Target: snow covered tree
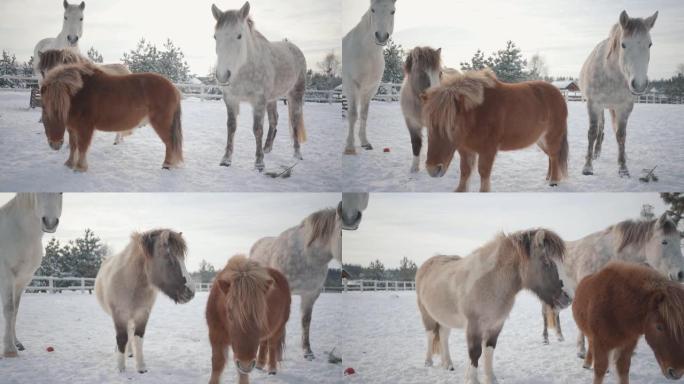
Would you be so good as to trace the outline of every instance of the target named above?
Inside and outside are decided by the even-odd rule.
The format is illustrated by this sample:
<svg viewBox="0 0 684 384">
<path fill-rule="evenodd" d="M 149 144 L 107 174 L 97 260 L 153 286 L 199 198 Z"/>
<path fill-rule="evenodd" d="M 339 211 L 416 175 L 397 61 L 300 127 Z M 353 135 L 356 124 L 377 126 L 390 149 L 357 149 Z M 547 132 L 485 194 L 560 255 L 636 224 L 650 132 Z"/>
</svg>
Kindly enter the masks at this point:
<svg viewBox="0 0 684 384">
<path fill-rule="evenodd" d="M 200 268 L 196 274 L 199 279 L 201 283 L 208 283 L 216 276 L 216 271 L 214 266 L 203 259 L 200 263 Z"/>
<path fill-rule="evenodd" d="M 100 238 L 95 236 L 94 232 L 90 229 L 86 229 L 83 237 L 72 240 L 64 247 L 64 253 L 65 263 L 69 268 L 68 272 L 74 276 L 83 277 L 95 277 L 100 267 L 102 260 L 109 250 L 102 242 Z"/>
<path fill-rule="evenodd" d="M 655 215 L 653 211 L 654 207 L 652 205 L 648 204 L 643 204 L 642 207 L 640 214 L 640 218 L 645 221 L 653 220 L 655 217 Z"/>
<path fill-rule="evenodd" d="M 155 46 L 143 38 L 138 43 L 136 49 L 123 54 L 122 62 L 126 64 L 132 72 L 156 72 L 166 77 L 173 82 L 183 82 L 188 80 L 190 71 L 188 65 L 180 48 L 176 47 L 170 39 L 165 42 L 162 51 Z"/>
<path fill-rule="evenodd" d="M 415 279 L 415 275 L 417 271 L 417 267 L 416 263 L 410 260 L 406 257 L 404 257 L 400 260 L 399 275 L 400 280 L 407 281 L 412 281 Z"/>
<path fill-rule="evenodd" d="M 542 56 L 538 54 L 534 54 L 528 62 L 527 67 L 527 80 L 542 80 L 548 77 L 549 70 L 545 60 Z"/>
<path fill-rule="evenodd" d="M 22 76 L 33 76 L 34 72 L 33 67 L 33 62 L 34 58 L 35 57 L 31 56 L 28 62 L 23 63 L 20 68 L 20 72 Z"/>
<path fill-rule="evenodd" d="M 508 40 L 504 49 L 498 51 L 492 55 L 491 60 L 492 68 L 500 81 L 511 83 L 518 82 L 525 80 L 526 76 L 524 69 L 527 65 L 527 61 L 523 59 L 520 50 L 512 41 Z"/>
<path fill-rule="evenodd" d="M 48 243 L 45 248 L 45 254 L 42 260 L 39 269 L 35 273 L 35 275 L 40 276 L 59 276 L 61 272 L 60 268 L 60 264 L 62 255 L 61 250 L 61 246 L 58 240 L 53 237 Z"/>
<path fill-rule="evenodd" d="M 481 50 L 478 49 L 469 62 L 460 62 L 461 70 L 465 71 L 472 70 L 481 70 L 487 67 L 492 67 L 491 58 L 485 59 L 484 54 Z"/>
<path fill-rule="evenodd" d="M 369 278 L 375 280 L 383 280 L 385 277 L 385 268 L 383 263 L 378 259 L 374 260 L 369 265 L 367 273 Z"/>
<path fill-rule="evenodd" d="M 322 73 L 329 77 L 336 77 L 339 73 L 341 63 L 339 57 L 333 52 L 328 53 L 322 61 L 316 64 Z"/>
<path fill-rule="evenodd" d="M 675 75 L 679 75 L 684 76 L 684 63 L 681 63 L 677 65 L 677 69 L 676 70 Z"/>
<path fill-rule="evenodd" d="M 17 75 L 19 71 L 19 67 L 17 63 L 15 54 L 9 54 L 11 53 L 3 49 L 2 53 L 2 57 L 0 59 L 0 75 Z"/>
<path fill-rule="evenodd" d="M 405 53 L 401 45 L 396 43 L 390 37 L 383 51 L 385 62 L 385 67 L 382 79 L 383 82 L 390 83 L 402 83 L 404 75 L 403 69 Z"/>
<path fill-rule="evenodd" d="M 87 51 L 87 55 L 93 62 L 98 63 L 103 63 L 103 56 L 94 47 L 89 47 L 91 48 Z"/>
</svg>

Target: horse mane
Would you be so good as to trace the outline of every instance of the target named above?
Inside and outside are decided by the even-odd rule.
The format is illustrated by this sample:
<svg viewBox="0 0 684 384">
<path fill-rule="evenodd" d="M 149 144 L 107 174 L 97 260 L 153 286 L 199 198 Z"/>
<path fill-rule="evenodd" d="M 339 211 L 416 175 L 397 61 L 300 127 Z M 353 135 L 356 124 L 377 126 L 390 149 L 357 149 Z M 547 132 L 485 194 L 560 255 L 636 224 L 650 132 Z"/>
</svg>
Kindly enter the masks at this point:
<svg viewBox="0 0 684 384">
<path fill-rule="evenodd" d="M 558 257 L 562 262 L 566 252 L 565 242 L 561 237 L 551 230 L 540 228 L 531 229 L 516 232 L 507 235 L 503 235 L 514 247 L 522 257 L 523 260 L 529 260 L 535 249 L 543 248 L 546 250 L 545 254 L 554 257 Z"/>
<path fill-rule="evenodd" d="M 178 233 L 168 229 L 153 229 L 142 233 L 138 232 L 133 232 L 131 235 L 131 240 L 150 256 L 154 256 L 153 254 L 156 242 L 163 234 L 167 234 L 167 240 L 170 252 L 174 255 L 179 255 L 183 260 L 187 254 L 187 245 L 183 237 Z"/>
<path fill-rule="evenodd" d="M 684 290 L 680 283 L 669 281 L 659 274 L 655 273 L 650 283 L 652 291 L 656 294 L 662 294 L 663 299 L 657 308 L 659 315 L 663 318 L 670 333 L 674 336 L 676 340 L 682 340 L 684 337 Z"/>
<path fill-rule="evenodd" d="M 320 240 L 327 243 L 333 235 L 336 227 L 337 227 L 337 213 L 335 208 L 327 208 L 313 213 L 303 220 L 301 225 L 305 228 L 307 235 L 306 245 L 309 246 L 317 240 Z"/>
<path fill-rule="evenodd" d="M 422 64 L 422 66 L 432 69 L 439 69 L 441 66 L 441 56 L 438 51 L 429 47 L 414 47 L 408 54 L 404 66 L 405 73 L 409 74 L 411 71 L 414 65 Z"/>
<path fill-rule="evenodd" d="M 219 19 L 217 20 L 215 29 L 218 29 L 222 27 L 237 23 L 241 20 L 241 18 L 239 10 L 231 10 L 229 11 L 223 12 Z M 255 23 L 251 15 L 247 17 L 246 22 L 250 32 L 257 38 L 267 40 L 260 32 L 255 29 Z"/>
<path fill-rule="evenodd" d="M 441 85 L 432 88 L 427 91 L 427 96 L 423 98 L 423 117 L 428 127 L 434 127 L 451 140 L 453 140 L 453 132 L 460 128 L 460 124 L 454 124 L 461 116 L 463 112 L 467 112 L 480 105 L 484 102 L 484 89 L 495 87 L 498 78 L 490 68 L 479 71 L 453 72 L 444 73 Z"/>
<path fill-rule="evenodd" d="M 0 208 L 0 212 L 5 212 L 9 210 L 13 207 L 22 207 L 30 209 L 34 208 L 37 202 L 37 197 L 36 193 L 18 192 L 12 199 L 6 203 Z"/>
<path fill-rule="evenodd" d="M 43 81 L 41 89 L 44 111 L 48 119 L 52 120 L 56 119 L 62 123 L 66 123 L 71 103 L 71 99 L 83 86 L 83 76 L 89 76 L 100 70 L 93 64 L 89 62 L 67 64 L 56 68 L 48 73 Z"/>
<path fill-rule="evenodd" d="M 39 70 L 46 73 L 50 70 L 60 65 L 67 64 L 90 62 L 88 58 L 71 49 L 50 49 L 39 54 L 38 65 Z"/>
<path fill-rule="evenodd" d="M 243 331 L 255 324 L 261 331 L 268 328 L 267 300 L 266 296 L 269 286 L 273 280 L 267 269 L 256 261 L 249 259 L 244 254 L 238 254 L 231 258 L 223 269 L 215 279 L 229 282 L 229 288 L 226 293 L 227 306 L 232 313 L 237 324 Z"/>
<path fill-rule="evenodd" d="M 616 232 L 618 239 L 618 252 L 619 252 L 629 245 L 634 245 L 641 248 L 653 235 L 659 219 L 652 219 L 650 220 L 641 220 L 637 221 L 633 220 L 625 220 L 609 228 L 609 230 L 612 230 Z M 670 220 L 665 220 L 662 228 L 665 234 L 670 234 L 676 232 L 676 228 Z"/>
<path fill-rule="evenodd" d="M 648 29 L 643 18 L 629 18 L 625 26 L 624 27 L 619 23 L 614 24 L 611 28 L 608 39 L 609 45 L 609 49 L 607 55 L 609 58 L 613 53 L 618 52 L 620 45 L 620 40 L 623 34 L 627 37 L 639 33 L 647 33 Z"/>
</svg>

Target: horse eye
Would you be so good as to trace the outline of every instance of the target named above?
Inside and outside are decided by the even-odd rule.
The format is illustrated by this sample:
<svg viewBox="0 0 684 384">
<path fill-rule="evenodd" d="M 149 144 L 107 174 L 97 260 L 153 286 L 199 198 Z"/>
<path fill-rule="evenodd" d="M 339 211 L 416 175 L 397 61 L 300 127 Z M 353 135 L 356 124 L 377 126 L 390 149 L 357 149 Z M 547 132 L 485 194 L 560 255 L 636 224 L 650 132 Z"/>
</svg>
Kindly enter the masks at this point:
<svg viewBox="0 0 684 384">
<path fill-rule="evenodd" d="M 83 21 L 83 18 L 81 16 L 80 21 Z"/>
<path fill-rule="evenodd" d="M 564 286 L 564 284 L 562 280 L 560 282 L 560 287 L 563 288 Z"/>
<path fill-rule="evenodd" d="M 651 43 L 653 42 L 649 43 L 649 48 L 652 47 L 653 44 Z"/>
<path fill-rule="evenodd" d="M 65 15 L 64 20 L 67 20 L 67 17 Z"/>
<path fill-rule="evenodd" d="M 215 35 L 213 37 L 216 41 L 216 35 Z"/>
<path fill-rule="evenodd" d="M 664 330 L 664 328 L 662 324 L 658 324 L 657 323 L 656 328 L 659 332 L 663 332 Z"/>
<path fill-rule="evenodd" d="M 391 15 L 394 15 L 395 13 L 395 11 L 391 11 Z"/>
<path fill-rule="evenodd" d="M 626 47 L 627 46 L 623 43 L 622 42 L 621 46 L 624 50 Z"/>
<path fill-rule="evenodd" d="M 662 245 L 666 245 L 669 243 L 665 240 L 663 240 L 662 243 Z"/>
<path fill-rule="evenodd" d="M 242 34 L 239 34 L 237 37 L 238 41 L 239 40 L 242 38 Z"/>
<path fill-rule="evenodd" d="M 372 7 L 371 12 L 374 13 L 375 13 L 375 11 Z"/>
</svg>

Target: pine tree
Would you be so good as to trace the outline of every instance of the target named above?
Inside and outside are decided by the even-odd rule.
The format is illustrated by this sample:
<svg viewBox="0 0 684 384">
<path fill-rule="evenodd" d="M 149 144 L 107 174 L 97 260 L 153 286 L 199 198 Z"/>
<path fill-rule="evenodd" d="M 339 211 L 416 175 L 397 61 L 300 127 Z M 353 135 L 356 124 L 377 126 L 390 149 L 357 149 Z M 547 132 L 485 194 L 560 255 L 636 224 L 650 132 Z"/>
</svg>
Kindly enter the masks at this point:
<svg viewBox="0 0 684 384">
<path fill-rule="evenodd" d="M 383 263 L 378 259 L 374 260 L 376 261 L 372 261 L 369 265 L 368 269 L 369 277 L 374 280 L 383 280 L 385 277 L 385 268 Z"/>
<path fill-rule="evenodd" d="M 661 193 L 660 196 L 665 203 L 669 205 L 667 212 L 677 225 L 680 223 L 683 217 L 684 213 L 684 193 L 676 192 L 674 193 Z M 684 229 L 681 234 L 684 236 Z"/>
<path fill-rule="evenodd" d="M 15 54 L 11 54 L 7 51 L 3 50 L 2 52 L 2 56 L 0 59 L 0 75 L 17 75 L 19 71 L 19 66 L 17 65 L 16 58 Z"/>
<path fill-rule="evenodd" d="M 478 49 L 472 58 L 470 62 L 461 62 L 460 64 L 462 71 L 473 70 L 481 70 L 487 67 L 492 67 L 491 58 L 485 59 L 484 54 L 481 50 Z"/>
<path fill-rule="evenodd" d="M 61 247 L 59 241 L 53 237 L 48 243 L 45 248 L 45 254 L 42 260 L 39 269 L 35 273 L 35 275 L 42 276 L 60 276 L 60 269 Z"/>
<path fill-rule="evenodd" d="M 133 73 L 144 72 L 153 72 L 158 73 L 166 77 L 173 82 L 183 82 L 188 80 L 190 71 L 187 63 L 181 50 L 175 46 L 171 40 L 167 39 L 163 46 L 164 50 L 159 50 L 155 45 L 148 42 L 143 38 L 138 43 L 136 49 L 124 54 L 122 60 L 129 68 Z"/>
<path fill-rule="evenodd" d="M 390 83 L 399 83 L 403 82 L 404 73 L 403 69 L 405 53 L 401 45 L 397 44 L 390 38 L 385 47 L 383 52 L 385 61 L 385 67 L 382 79 L 383 82 Z"/>
<path fill-rule="evenodd" d="M 200 263 L 200 268 L 198 272 L 199 276 L 200 279 L 202 283 L 209 283 L 213 279 L 216 274 L 216 271 L 214 266 L 203 259 Z"/>
<path fill-rule="evenodd" d="M 98 63 L 103 63 L 103 56 L 93 47 L 89 47 L 91 48 L 87 51 L 87 55 L 93 62 Z"/>
<path fill-rule="evenodd" d="M 412 281 L 415 279 L 415 275 L 417 271 L 417 267 L 416 263 L 410 260 L 406 257 L 403 257 L 400 261 L 399 274 L 399 278 L 403 281 Z"/>
<path fill-rule="evenodd" d="M 653 211 L 654 207 L 652 205 L 648 204 L 643 204 L 642 207 L 640 214 L 640 218 L 645 221 L 649 221 L 654 219 L 655 215 Z"/>
<path fill-rule="evenodd" d="M 339 57 L 333 52 L 328 53 L 325 57 L 321 62 L 317 63 L 318 68 L 320 69 L 322 73 L 328 77 L 336 77 L 339 73 L 341 63 Z"/>
<path fill-rule="evenodd" d="M 506 47 L 502 50 L 497 51 L 492 57 L 491 61 L 492 65 L 492 68 L 497 75 L 498 79 L 502 81 L 511 83 L 523 81 L 526 77 L 524 70 L 527 64 L 527 61 L 523 59 L 520 49 L 510 40 L 506 42 Z"/>
</svg>

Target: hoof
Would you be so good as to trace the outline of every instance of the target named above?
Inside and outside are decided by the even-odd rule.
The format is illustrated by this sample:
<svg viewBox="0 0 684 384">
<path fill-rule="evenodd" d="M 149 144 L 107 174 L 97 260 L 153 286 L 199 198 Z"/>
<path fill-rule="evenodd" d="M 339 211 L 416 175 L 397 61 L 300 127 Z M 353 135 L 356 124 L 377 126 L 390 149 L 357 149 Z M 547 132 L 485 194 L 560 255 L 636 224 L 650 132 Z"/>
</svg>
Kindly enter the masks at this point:
<svg viewBox="0 0 684 384">
<path fill-rule="evenodd" d="M 629 178 L 630 176 L 628 169 L 624 168 L 626 169 L 620 169 L 618 173 L 621 178 Z"/>
<path fill-rule="evenodd" d="M 306 352 L 304 355 L 304 359 L 309 360 L 307 361 L 312 361 L 316 358 L 315 357 L 313 353 L 314 352 Z"/>
<path fill-rule="evenodd" d="M 431 367 L 433 366 L 433 362 L 430 360 L 426 360 L 424 364 L 425 367 Z"/>
<path fill-rule="evenodd" d="M 563 336 L 561 335 L 562 336 L 558 336 L 557 340 L 560 342 L 564 342 L 565 340 Z"/>
<path fill-rule="evenodd" d="M 548 339 L 544 339 L 542 343 L 544 345 L 548 345 L 550 344 Z"/>
<path fill-rule="evenodd" d="M 263 151 L 265 153 L 270 153 L 272 150 L 272 144 L 266 144 L 265 146 L 264 144 Z"/>
<path fill-rule="evenodd" d="M 146 369 L 139 369 L 138 372 L 139 374 L 143 374 L 149 371 Z"/>
<path fill-rule="evenodd" d="M 303 157 L 300 152 L 295 152 L 293 156 L 294 158 L 299 160 L 303 160 Z"/>
<path fill-rule="evenodd" d="M 581 359 L 585 359 L 586 355 L 586 352 L 577 352 L 577 357 Z"/>
<path fill-rule="evenodd" d="M 133 353 L 129 353 L 131 354 L 128 354 L 128 358 L 130 358 L 134 357 Z"/>
<path fill-rule="evenodd" d="M 356 155 L 357 153 L 355 149 L 356 148 L 346 148 L 344 152 L 345 155 Z"/>
<path fill-rule="evenodd" d="M 549 186 L 552 187 L 557 187 L 558 185 L 558 183 L 550 183 Z"/>
<path fill-rule="evenodd" d="M 367 144 L 361 145 L 361 147 L 367 150 L 373 150 L 373 148 L 371 144 L 369 143 Z"/>
<path fill-rule="evenodd" d="M 583 175 L 594 175 L 593 170 L 589 169 L 584 169 L 582 172 Z"/>
<path fill-rule="evenodd" d="M 232 162 L 230 158 L 226 156 L 224 156 L 221 161 L 220 164 L 220 166 L 224 166 L 227 167 L 231 166 L 231 162 Z"/>
<path fill-rule="evenodd" d="M 264 163 L 255 163 L 255 169 L 260 172 L 262 172 L 263 171 L 265 167 Z"/>
<path fill-rule="evenodd" d="M 414 174 L 419 172 L 419 168 L 417 167 L 411 167 L 410 172 L 410 173 L 414 173 Z"/>
<path fill-rule="evenodd" d="M 268 375 L 276 375 L 276 371 L 270 371 L 269 370 Z"/>
<path fill-rule="evenodd" d="M 455 370 L 453 366 L 454 365 L 450 365 L 446 367 L 446 370 L 450 371 L 454 371 Z"/>
<path fill-rule="evenodd" d="M 20 351 L 24 351 L 25 349 L 25 348 L 22 343 L 18 342 L 15 343 L 17 344 L 15 344 L 19 352 Z"/>
<path fill-rule="evenodd" d="M 591 370 L 591 365 L 582 364 L 584 365 L 582 366 L 584 369 Z"/>
</svg>

